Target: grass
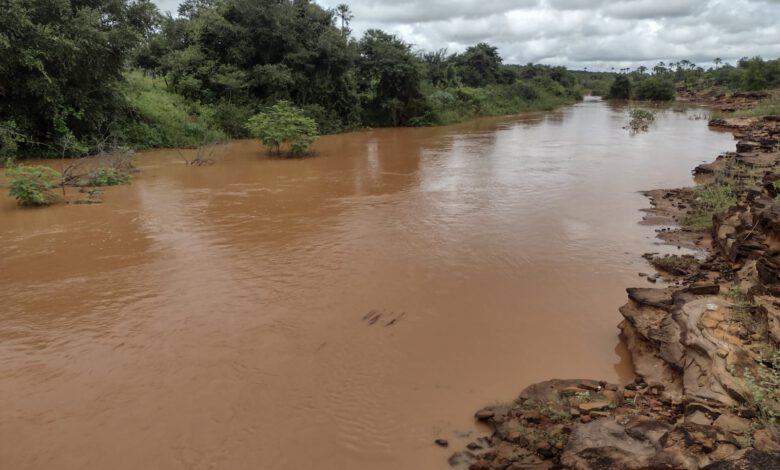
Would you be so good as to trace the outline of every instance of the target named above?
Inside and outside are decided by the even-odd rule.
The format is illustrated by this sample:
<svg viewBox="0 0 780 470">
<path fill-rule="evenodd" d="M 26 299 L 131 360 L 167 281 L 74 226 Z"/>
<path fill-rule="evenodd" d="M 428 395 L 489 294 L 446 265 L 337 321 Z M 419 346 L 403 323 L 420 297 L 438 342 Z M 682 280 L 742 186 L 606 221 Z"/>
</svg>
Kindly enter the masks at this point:
<svg viewBox="0 0 780 470">
<path fill-rule="evenodd" d="M 680 276 L 685 275 L 694 270 L 698 263 L 695 257 L 691 255 L 666 255 L 662 257 L 657 256 L 650 259 L 650 263 L 657 269 L 666 273 Z"/>
<path fill-rule="evenodd" d="M 751 108 L 742 110 L 737 110 L 729 116 L 738 117 L 761 117 L 771 115 L 780 115 L 780 96 L 774 96 L 772 97 L 761 101 L 755 106 Z"/>
<path fill-rule="evenodd" d="M 563 105 L 571 104 L 581 99 L 581 93 L 572 89 L 567 89 L 555 82 L 549 81 L 530 80 L 520 81 L 510 85 L 492 85 L 482 88 L 459 87 L 444 89 L 429 89 L 426 94 L 432 112 L 425 117 L 416 119 L 413 124 L 422 125 L 444 125 L 462 122 L 481 116 L 497 116 L 517 114 L 525 112 L 551 110 Z"/>
<path fill-rule="evenodd" d="M 731 186 L 725 186 L 717 184 L 708 184 L 694 188 L 695 196 L 693 203 L 693 212 L 684 222 L 684 227 L 690 230 L 709 230 L 712 226 L 713 216 L 722 213 L 738 201 Z"/>
<path fill-rule="evenodd" d="M 777 422 L 780 417 L 780 399 L 777 394 L 780 389 L 780 349 L 776 349 L 772 352 L 770 365 L 759 364 L 755 373 L 745 369 L 744 380 L 747 404 L 756 414 L 757 420 L 773 433 L 775 437 L 780 437 L 780 427 Z"/>
<path fill-rule="evenodd" d="M 146 76 L 139 72 L 130 72 L 125 75 L 127 80 L 124 89 L 124 93 L 136 117 L 133 122 L 125 124 L 121 131 L 124 143 L 135 148 L 170 147 L 191 147 L 204 143 L 225 140 L 226 136 L 218 130 L 213 118 L 214 113 L 213 109 L 195 102 L 188 101 L 182 96 L 169 92 L 162 79 Z"/>
</svg>

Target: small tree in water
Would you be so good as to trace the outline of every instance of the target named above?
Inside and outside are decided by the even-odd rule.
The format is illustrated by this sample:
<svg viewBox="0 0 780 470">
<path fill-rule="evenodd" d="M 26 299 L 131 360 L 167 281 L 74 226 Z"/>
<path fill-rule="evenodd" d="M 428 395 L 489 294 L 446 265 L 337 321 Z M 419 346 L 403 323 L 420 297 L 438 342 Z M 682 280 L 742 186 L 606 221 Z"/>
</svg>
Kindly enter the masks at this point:
<svg viewBox="0 0 780 470">
<path fill-rule="evenodd" d="M 61 176 L 57 171 L 45 166 L 35 165 L 37 166 L 21 166 L 7 170 L 6 175 L 9 181 L 9 194 L 16 199 L 20 205 L 35 206 L 44 206 L 49 205 L 57 199 L 52 189 L 56 186 Z"/>
<path fill-rule="evenodd" d="M 289 155 L 300 156 L 308 154 L 311 146 L 318 136 L 318 129 L 315 121 L 304 114 L 302 110 L 285 101 L 280 101 L 265 112 L 259 113 L 249 119 L 246 126 L 251 135 L 260 139 L 269 150 L 281 155 L 281 147 L 285 144 L 289 146 Z"/>
<path fill-rule="evenodd" d="M 655 113 L 650 110 L 638 108 L 629 109 L 629 123 L 628 127 L 633 134 L 641 131 L 647 131 L 651 123 L 655 121 Z"/>
</svg>

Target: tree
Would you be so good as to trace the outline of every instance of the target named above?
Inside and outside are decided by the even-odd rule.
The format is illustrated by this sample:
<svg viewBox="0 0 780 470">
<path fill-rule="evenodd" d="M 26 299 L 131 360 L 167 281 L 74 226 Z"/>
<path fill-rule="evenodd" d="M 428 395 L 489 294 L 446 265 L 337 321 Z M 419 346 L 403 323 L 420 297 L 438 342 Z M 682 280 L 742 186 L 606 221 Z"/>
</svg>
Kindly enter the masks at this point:
<svg viewBox="0 0 780 470">
<path fill-rule="evenodd" d="M 611 99 L 629 100 L 631 93 L 631 83 L 629 79 L 626 75 L 619 75 L 615 77 L 615 78 L 610 88 L 608 96 Z"/>
<path fill-rule="evenodd" d="M 14 121 L 17 132 L 25 136 L 23 146 L 29 147 L 58 138 L 55 120 L 62 119 L 66 128 L 79 140 L 83 140 L 97 131 L 101 123 L 123 113 L 125 105 L 122 95 L 117 92 L 117 86 L 123 79 L 125 65 L 133 49 L 153 28 L 156 9 L 150 0 L 61 0 L 55 1 L 5 0 L 0 18 L 0 105 L 0 122 Z"/>
<path fill-rule="evenodd" d="M 425 101 L 420 88 L 420 77 L 418 60 L 411 51 L 411 46 L 395 36 L 373 29 L 366 32 L 359 44 L 360 56 L 358 63 L 358 73 L 367 111 L 365 115 L 366 123 L 374 125 L 391 125 L 396 126 L 408 123 L 411 118 L 422 115 L 427 111 Z"/>
<path fill-rule="evenodd" d="M 287 101 L 280 101 L 265 112 L 258 113 L 249 119 L 246 126 L 252 136 L 259 138 L 270 151 L 280 154 L 282 145 L 289 145 L 289 154 L 296 156 L 301 156 L 308 153 L 311 146 L 318 136 L 317 124 L 314 120 L 306 116 L 301 109 L 297 108 Z"/>
<path fill-rule="evenodd" d="M 639 100 L 660 101 L 669 101 L 674 99 L 675 95 L 675 84 L 670 80 L 654 77 L 650 77 L 639 82 L 635 87 L 635 98 Z"/>
<path fill-rule="evenodd" d="M 497 48 L 486 43 L 479 43 L 480 44 L 467 48 L 465 52 L 457 57 L 457 62 L 459 65 L 459 73 L 465 85 L 473 87 L 483 87 L 487 85 L 497 83 L 499 76 L 499 71 L 502 61 Z"/>
<path fill-rule="evenodd" d="M 349 34 L 349 25 L 354 16 L 351 11 L 349 6 L 346 4 L 339 4 L 336 8 L 336 13 L 341 23 L 341 29 L 344 34 L 347 35 Z"/>
<path fill-rule="evenodd" d="M 19 205 L 42 206 L 49 205 L 57 199 L 53 189 L 60 178 L 60 174 L 47 166 L 36 165 L 34 166 L 21 166 L 7 170 L 6 175 L 9 181 L 9 194 L 16 199 Z"/>
</svg>

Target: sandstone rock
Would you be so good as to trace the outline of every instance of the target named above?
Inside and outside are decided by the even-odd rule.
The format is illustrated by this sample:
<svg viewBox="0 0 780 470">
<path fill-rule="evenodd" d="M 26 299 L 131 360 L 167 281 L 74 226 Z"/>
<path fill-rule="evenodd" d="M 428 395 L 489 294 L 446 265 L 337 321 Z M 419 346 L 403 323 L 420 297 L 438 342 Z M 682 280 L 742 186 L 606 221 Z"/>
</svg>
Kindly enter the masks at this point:
<svg viewBox="0 0 780 470">
<path fill-rule="evenodd" d="M 483 408 L 475 413 L 475 417 L 479 420 L 483 421 L 492 418 L 495 414 L 493 410 L 489 408 Z"/>
<path fill-rule="evenodd" d="M 753 449 L 748 450 L 735 453 L 732 457 L 727 460 L 713 463 L 701 468 L 701 470 L 746 470 L 769 469 L 776 469 L 780 468 L 780 452 L 770 452 L 760 451 Z"/>
<path fill-rule="evenodd" d="M 445 448 L 449 446 L 449 442 L 445 439 L 443 439 L 439 438 L 434 441 L 435 444 L 441 447 L 445 447 Z"/>
<path fill-rule="evenodd" d="M 725 431 L 737 434 L 741 434 L 749 429 L 751 424 L 749 420 L 728 414 L 722 414 L 714 421 L 713 425 Z"/>
<path fill-rule="evenodd" d="M 780 445 L 768 429 L 760 429 L 755 432 L 753 436 L 754 440 L 754 445 L 756 449 L 764 451 L 780 451 Z"/>
<path fill-rule="evenodd" d="M 685 417 L 685 422 L 697 424 L 702 425 L 710 425 L 713 421 L 707 415 L 700 411 L 697 411 Z"/>
<path fill-rule="evenodd" d="M 715 295 L 719 294 L 720 290 L 720 285 L 711 283 L 695 283 L 685 289 L 688 292 L 695 295 Z"/>
<path fill-rule="evenodd" d="M 578 409 L 582 412 L 587 413 L 594 411 L 601 411 L 609 408 L 611 404 L 609 401 L 595 401 L 589 402 L 582 403 L 578 405 Z"/>
<path fill-rule="evenodd" d="M 633 469 L 647 468 L 648 461 L 656 452 L 652 444 L 644 440 L 635 439 L 626 433 L 624 428 L 613 419 L 603 419 L 584 424 L 576 425 L 572 431 L 568 442 L 561 457 L 562 465 L 575 469 L 602 469 L 610 468 Z"/>
</svg>

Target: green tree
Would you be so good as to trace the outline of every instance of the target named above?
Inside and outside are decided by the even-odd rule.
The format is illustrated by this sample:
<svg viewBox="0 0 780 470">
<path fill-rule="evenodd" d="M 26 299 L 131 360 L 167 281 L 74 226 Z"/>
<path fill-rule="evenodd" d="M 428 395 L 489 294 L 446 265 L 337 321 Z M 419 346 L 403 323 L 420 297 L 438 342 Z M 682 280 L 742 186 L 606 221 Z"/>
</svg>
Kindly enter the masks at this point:
<svg viewBox="0 0 780 470">
<path fill-rule="evenodd" d="M 427 107 L 420 88 L 420 77 L 418 60 L 411 51 L 411 46 L 395 36 L 373 29 L 366 32 L 359 45 L 360 51 L 360 58 L 358 62 L 358 73 L 367 111 L 366 122 L 373 125 L 391 125 L 396 126 L 408 123 L 411 118 L 425 114 Z"/>
<path fill-rule="evenodd" d="M 345 35 L 350 33 L 349 26 L 350 22 L 355 18 L 351 11 L 349 6 L 346 4 L 338 4 L 335 10 L 337 16 L 340 20 L 341 28 L 342 31 Z"/>
<path fill-rule="evenodd" d="M 615 77 L 615 78 L 609 90 L 608 98 L 613 99 L 628 100 L 631 95 L 631 83 L 627 75 L 619 75 Z"/>
<path fill-rule="evenodd" d="M 123 80 L 122 73 L 132 50 L 152 30 L 156 9 L 150 0 L 68 0 L 3 0 L 0 18 L 0 102 L 0 122 L 14 121 L 19 133 L 27 137 L 23 145 L 28 147 L 37 143 L 47 143 L 56 138 L 55 117 L 63 119 L 66 126 L 78 139 L 82 140 L 96 133 L 105 122 L 123 114 L 125 104 L 116 86 Z"/>
<path fill-rule="evenodd" d="M 498 82 L 502 59 L 499 54 L 497 48 L 486 43 L 479 43 L 480 44 L 467 48 L 465 52 L 457 57 L 457 61 L 459 65 L 459 73 L 465 85 L 473 87 L 481 87 Z"/>
<path fill-rule="evenodd" d="M 285 101 L 279 101 L 267 111 L 256 114 L 249 119 L 246 126 L 251 135 L 260 139 L 270 151 L 281 154 L 281 147 L 286 144 L 289 148 L 291 155 L 300 156 L 308 153 L 311 146 L 318 136 L 318 132 L 316 122 L 304 114 L 302 110 Z"/>
<path fill-rule="evenodd" d="M 636 84 L 634 88 L 635 98 L 639 100 L 660 101 L 669 101 L 675 98 L 675 84 L 670 80 L 655 77 L 651 77 L 643 80 Z"/>
<path fill-rule="evenodd" d="M 37 166 L 21 166 L 7 170 L 6 175 L 9 181 L 8 186 L 10 195 L 15 198 L 20 205 L 41 206 L 49 205 L 57 199 L 53 190 L 56 186 L 61 178 L 60 173 L 46 166 L 35 165 Z"/>
<path fill-rule="evenodd" d="M 182 6 L 186 19 L 164 20 L 162 29 L 150 44 L 149 51 L 140 65 L 153 67 L 155 73 L 165 73 L 174 90 L 192 99 L 207 103 L 225 102 L 238 107 L 269 105 L 281 99 L 289 100 L 305 110 L 318 110 L 311 116 L 317 118 L 319 126 L 332 132 L 358 126 L 360 119 L 360 103 L 355 75 L 357 45 L 336 25 L 337 13 L 347 26 L 351 13 L 343 10 L 326 10 L 309 0 L 282 1 L 276 0 L 191 0 Z"/>
</svg>

